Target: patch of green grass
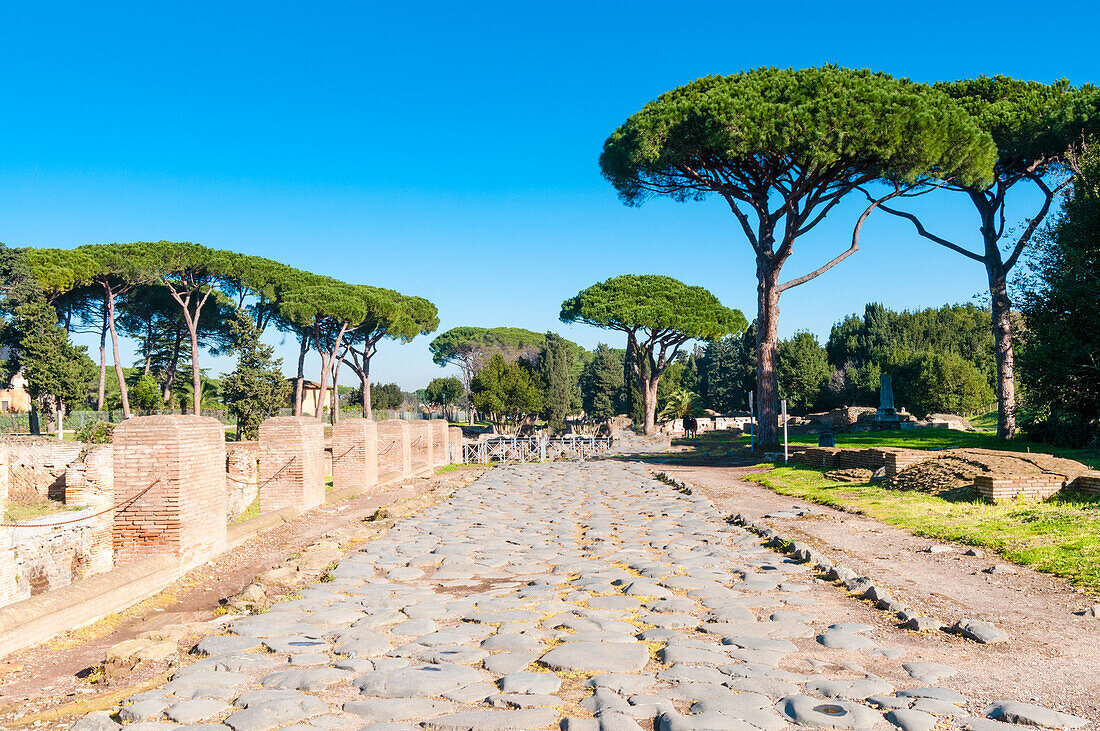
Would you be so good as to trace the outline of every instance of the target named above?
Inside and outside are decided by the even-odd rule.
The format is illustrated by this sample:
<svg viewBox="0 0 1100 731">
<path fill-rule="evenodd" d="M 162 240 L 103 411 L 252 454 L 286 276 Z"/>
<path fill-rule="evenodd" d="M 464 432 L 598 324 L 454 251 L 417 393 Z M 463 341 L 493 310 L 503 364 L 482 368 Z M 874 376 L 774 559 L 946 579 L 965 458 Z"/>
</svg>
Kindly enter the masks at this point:
<svg viewBox="0 0 1100 731">
<path fill-rule="evenodd" d="M 5 520 L 7 522 L 19 522 L 50 515 L 80 510 L 81 508 L 67 506 L 61 501 L 46 499 L 33 502 L 14 502 L 9 504 Z"/>
<path fill-rule="evenodd" d="M 1100 449 L 1066 449 L 1020 439 L 1010 440 L 1000 440 L 993 433 L 979 432 L 967 432 L 945 429 L 925 428 L 921 429 L 844 433 L 836 433 L 835 438 L 836 446 L 844 448 L 898 447 L 916 449 L 978 448 L 1008 451 L 1043 453 L 1079 461 L 1094 469 L 1100 469 Z M 817 445 L 817 434 L 790 435 L 790 443 L 800 445 Z M 748 436 L 743 436 L 741 442 L 745 447 L 748 443 Z"/>
<path fill-rule="evenodd" d="M 859 512 L 923 537 L 981 547 L 994 551 L 1009 561 L 1062 577 L 1096 595 L 1100 595 L 1100 496 L 1086 496 L 1072 493 L 1060 494 L 1041 502 L 1013 501 L 991 504 L 979 501 L 949 499 L 915 491 L 893 490 L 867 483 L 841 483 L 826 478 L 823 470 L 797 466 L 781 467 L 746 477 L 782 494 L 794 496 L 822 504 Z"/>
<path fill-rule="evenodd" d="M 996 432 L 998 421 L 998 412 L 992 411 L 977 417 L 969 419 L 971 425 L 980 431 L 987 432 Z"/>
<path fill-rule="evenodd" d="M 236 525 L 259 515 L 260 509 L 260 503 L 258 494 L 254 501 L 238 516 L 234 519 L 230 525 Z"/>
</svg>

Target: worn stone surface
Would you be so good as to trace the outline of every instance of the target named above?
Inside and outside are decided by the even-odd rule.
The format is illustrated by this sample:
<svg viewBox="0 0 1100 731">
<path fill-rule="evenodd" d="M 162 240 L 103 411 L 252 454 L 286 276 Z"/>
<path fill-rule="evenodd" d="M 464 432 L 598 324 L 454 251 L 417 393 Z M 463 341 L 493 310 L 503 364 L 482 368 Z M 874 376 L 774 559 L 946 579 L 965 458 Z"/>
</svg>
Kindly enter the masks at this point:
<svg viewBox="0 0 1100 731">
<path fill-rule="evenodd" d="M 809 567 L 763 545 L 777 536 L 759 536 L 725 520 L 706 499 L 672 489 L 637 466 L 605 462 L 498 467 L 438 505 L 402 519 L 348 556 L 336 553 L 336 542 L 321 540 L 307 551 L 317 576 L 337 557 L 344 556 L 323 582 L 296 586 L 298 594 L 260 614 L 230 619 L 225 636 L 207 637 L 195 647 L 193 663 L 177 671 L 169 683 L 127 699 L 116 711 L 133 728 L 213 727 L 239 730 L 363 728 L 384 731 L 479 729 L 721 729 L 725 731 L 784 731 L 792 725 L 835 729 L 900 728 L 906 731 L 929 731 L 937 723 L 989 728 L 1003 720 L 1071 728 L 1081 720 L 1025 704 L 995 703 L 984 718 L 961 718 L 976 707 L 950 685 L 956 670 L 879 645 L 870 624 L 819 621 L 811 592 L 830 591 Z M 79 722 L 78 731 L 115 731 L 110 717 L 92 714 Z M 883 662 L 893 665 L 892 681 L 909 676 L 913 683 L 896 689 L 877 675 Z M 407 434 L 407 427 L 377 425 L 380 443 Z M 860 576 L 833 567 L 838 579 L 859 590 Z M 853 657 L 867 657 L 865 670 Z"/>
</svg>

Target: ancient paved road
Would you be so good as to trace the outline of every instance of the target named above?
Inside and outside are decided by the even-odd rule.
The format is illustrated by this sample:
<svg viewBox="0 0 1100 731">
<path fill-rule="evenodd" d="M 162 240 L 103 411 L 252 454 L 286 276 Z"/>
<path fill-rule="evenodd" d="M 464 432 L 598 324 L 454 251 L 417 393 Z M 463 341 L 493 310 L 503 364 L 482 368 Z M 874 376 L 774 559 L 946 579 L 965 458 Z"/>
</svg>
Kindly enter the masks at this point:
<svg viewBox="0 0 1100 731">
<path fill-rule="evenodd" d="M 132 697 L 117 713 L 131 731 L 158 728 L 262 730 L 279 728 L 404 730 L 413 729 L 717 729 L 776 731 L 797 724 L 830 728 L 889 728 L 891 723 L 913 731 L 959 726 L 982 730 L 1011 726 L 968 717 L 983 710 L 947 686 L 953 669 L 901 656 L 876 642 L 868 625 L 815 622 L 812 594 L 834 588 L 816 586 L 810 570 L 762 547 L 756 537 L 725 522 L 706 499 L 676 492 L 637 467 L 604 462 L 511 467 L 494 469 L 452 499 L 398 523 L 390 533 L 342 561 L 333 580 L 307 589 L 296 599 L 230 623 L 231 634 L 207 638 L 197 648 L 206 657 L 179 671 L 164 687 Z M 847 659 L 853 651 L 904 665 L 913 681 L 898 689 Z M 1078 726 L 1083 720 L 1010 702 L 992 715 L 1058 726 Z M 103 714 L 78 721 L 79 730 L 118 728 Z"/>
</svg>

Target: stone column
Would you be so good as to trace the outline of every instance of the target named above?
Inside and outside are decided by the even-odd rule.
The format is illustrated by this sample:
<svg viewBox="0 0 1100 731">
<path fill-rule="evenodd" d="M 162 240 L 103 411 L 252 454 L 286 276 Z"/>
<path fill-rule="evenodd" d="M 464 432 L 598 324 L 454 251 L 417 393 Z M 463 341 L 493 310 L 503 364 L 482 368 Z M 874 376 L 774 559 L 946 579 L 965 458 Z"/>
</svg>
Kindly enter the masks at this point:
<svg viewBox="0 0 1100 731">
<path fill-rule="evenodd" d="M 448 441 L 449 451 L 449 463 L 456 464 L 462 464 L 465 462 L 464 455 L 464 439 L 461 427 L 448 427 L 449 437 Z"/>
<path fill-rule="evenodd" d="M 115 501 L 114 474 L 114 448 L 112 444 L 94 446 L 89 450 L 82 461 L 70 464 L 65 473 L 65 505 L 90 508 L 93 513 L 109 508 Z M 113 514 L 107 513 L 86 522 L 92 531 L 91 546 L 86 573 L 92 575 L 109 571 L 113 566 Z"/>
<path fill-rule="evenodd" d="M 411 474 L 410 428 L 408 422 L 398 419 L 377 422 L 378 454 L 378 466 L 379 476 L 395 473 L 405 476 Z"/>
<path fill-rule="evenodd" d="M 260 512 L 265 513 L 287 508 L 304 511 L 323 504 L 325 496 L 324 426 L 317 418 L 296 416 L 267 418 L 259 427 L 259 490 Z"/>
<path fill-rule="evenodd" d="M 364 491 L 378 484 L 378 432 L 376 422 L 362 418 L 343 418 L 335 425 L 332 433 L 333 465 L 332 469 L 334 489 L 356 488 Z"/>
<path fill-rule="evenodd" d="M 417 420 L 409 423 L 410 431 L 410 443 L 412 468 L 414 472 L 432 468 L 434 464 L 433 446 L 434 430 L 429 420 Z"/>
<path fill-rule="evenodd" d="M 173 555 L 185 566 L 198 565 L 226 548 L 225 442 L 223 425 L 215 419 L 191 415 L 159 415 L 131 418 L 114 429 L 115 501 L 137 496 L 134 501 L 113 513 L 113 544 L 116 566 L 157 554 Z"/>
</svg>

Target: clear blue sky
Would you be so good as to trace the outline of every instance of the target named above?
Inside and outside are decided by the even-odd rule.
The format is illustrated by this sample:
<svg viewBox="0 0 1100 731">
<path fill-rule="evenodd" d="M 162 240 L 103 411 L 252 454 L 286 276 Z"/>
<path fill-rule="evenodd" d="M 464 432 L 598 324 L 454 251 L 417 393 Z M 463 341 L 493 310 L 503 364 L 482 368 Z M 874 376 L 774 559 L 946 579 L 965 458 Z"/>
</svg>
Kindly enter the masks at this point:
<svg viewBox="0 0 1100 731">
<path fill-rule="evenodd" d="M 5 3 L 0 14 L 0 240 L 11 246 L 69 247 L 94 241 L 186 240 L 270 257 L 312 271 L 425 296 L 439 306 L 442 330 L 462 324 L 553 329 L 589 347 L 612 335 L 556 321 L 561 300 L 597 280 L 623 273 L 665 273 L 712 290 L 726 303 L 753 317 L 755 280 L 750 248 L 719 201 L 681 204 L 661 201 L 627 209 L 600 175 L 596 161 L 603 141 L 625 118 L 661 92 L 704 75 L 768 65 L 801 67 L 833 62 L 928 81 L 998 73 L 1045 81 L 1100 82 L 1100 58 L 1091 41 L 1062 36 L 1096 28 L 1100 13 L 1094 3 L 964 3 L 543 3 L 369 2 Z M 832 322 L 874 300 L 901 309 L 967 301 L 986 289 L 981 266 L 919 240 L 901 222 L 879 217 L 868 223 L 861 252 L 831 272 L 782 296 L 781 335 L 807 328 L 825 338 Z M 384 345 L 374 367 L 375 380 L 415 389 L 439 374 L 422 338 L 407 346 Z M 797 248 L 785 271 L 795 274 L 814 268 L 846 247 L 855 207 L 841 207 Z M 966 237 L 977 231 L 969 210 L 941 200 L 927 215 L 939 231 Z M 292 343 L 279 348 L 292 368 Z"/>
</svg>

